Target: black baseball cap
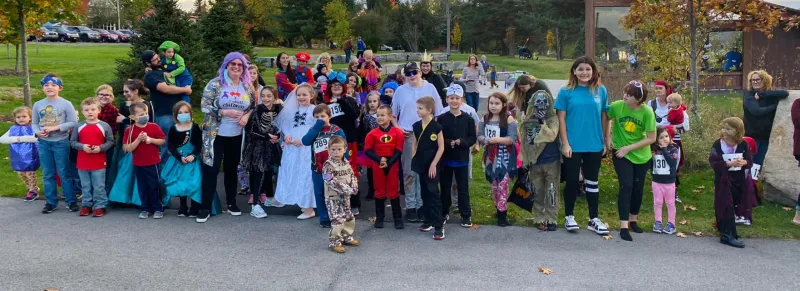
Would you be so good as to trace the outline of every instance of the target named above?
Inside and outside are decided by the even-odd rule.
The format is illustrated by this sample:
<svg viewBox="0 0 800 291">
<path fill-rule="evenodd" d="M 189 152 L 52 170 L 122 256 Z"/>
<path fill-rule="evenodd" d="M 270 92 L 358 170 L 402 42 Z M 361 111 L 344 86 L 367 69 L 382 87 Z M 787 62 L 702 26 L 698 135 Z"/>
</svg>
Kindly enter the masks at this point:
<svg viewBox="0 0 800 291">
<path fill-rule="evenodd" d="M 404 71 L 419 70 L 419 68 L 416 62 L 407 62 L 404 67 Z"/>
</svg>

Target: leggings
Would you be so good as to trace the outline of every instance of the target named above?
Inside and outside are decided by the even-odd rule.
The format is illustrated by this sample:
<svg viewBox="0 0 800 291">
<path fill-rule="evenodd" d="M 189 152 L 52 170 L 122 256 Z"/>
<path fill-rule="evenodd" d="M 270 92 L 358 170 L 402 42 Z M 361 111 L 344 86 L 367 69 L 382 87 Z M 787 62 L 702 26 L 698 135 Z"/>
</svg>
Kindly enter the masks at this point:
<svg viewBox="0 0 800 291">
<path fill-rule="evenodd" d="M 675 224 L 676 210 L 675 202 L 676 192 L 675 183 L 665 184 L 652 182 L 653 198 L 654 211 L 655 221 L 661 222 L 663 218 L 662 212 L 664 203 L 667 206 L 668 222 Z"/>
<path fill-rule="evenodd" d="M 273 185 L 272 176 L 273 174 L 272 167 L 269 167 L 267 171 L 263 172 L 255 170 L 251 170 L 249 173 L 249 181 L 252 193 L 254 197 L 253 201 L 255 205 L 256 204 L 264 203 L 266 201 L 260 201 L 260 193 L 265 193 L 268 198 L 274 197 Z"/>
<path fill-rule="evenodd" d="M 568 216 L 574 215 L 574 207 L 579 191 L 579 180 L 582 168 L 585 182 L 586 197 L 589 208 L 589 218 L 593 219 L 598 217 L 599 195 L 598 179 L 601 165 L 602 156 L 602 152 L 583 152 L 577 153 L 573 152 L 571 158 L 564 157 L 564 179 L 566 183 L 564 194 L 565 215 Z"/>
<path fill-rule="evenodd" d="M 619 158 L 614 155 L 613 158 L 614 167 L 618 177 L 619 186 L 618 203 L 617 203 L 620 221 L 628 221 L 631 214 L 638 215 L 640 210 L 643 197 L 643 189 L 645 181 L 645 176 L 650 165 L 649 161 L 643 164 L 635 164 L 626 158 Z"/>
<path fill-rule="evenodd" d="M 18 171 L 17 173 L 19 177 L 23 182 L 26 186 L 29 192 L 38 192 L 37 182 L 36 171 Z"/>
<path fill-rule="evenodd" d="M 214 153 L 213 164 L 211 167 L 203 163 L 202 174 L 204 178 L 202 181 L 202 207 L 210 212 L 214 195 L 216 195 L 217 182 L 217 178 L 224 160 L 225 167 L 224 170 L 224 185 L 227 205 L 236 205 L 236 197 L 238 185 L 237 170 L 241 157 L 242 134 L 234 137 L 217 136 L 214 141 L 213 149 Z"/>
</svg>

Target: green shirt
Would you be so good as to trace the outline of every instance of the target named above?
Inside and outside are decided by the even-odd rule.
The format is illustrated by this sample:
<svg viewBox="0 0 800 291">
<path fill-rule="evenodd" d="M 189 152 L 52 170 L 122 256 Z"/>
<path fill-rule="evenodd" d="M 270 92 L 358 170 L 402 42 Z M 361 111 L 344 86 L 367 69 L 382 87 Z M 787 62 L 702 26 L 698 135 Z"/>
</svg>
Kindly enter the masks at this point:
<svg viewBox="0 0 800 291">
<path fill-rule="evenodd" d="M 637 109 L 632 109 L 625 105 L 623 100 L 619 100 L 610 104 L 607 112 L 609 119 L 613 119 L 612 128 L 612 141 L 614 150 L 622 147 L 634 144 L 646 138 L 648 132 L 656 132 L 656 124 L 653 110 L 648 107 L 643 105 Z M 649 145 L 644 147 L 631 151 L 624 157 L 635 164 L 646 164 L 652 157 Z"/>
</svg>

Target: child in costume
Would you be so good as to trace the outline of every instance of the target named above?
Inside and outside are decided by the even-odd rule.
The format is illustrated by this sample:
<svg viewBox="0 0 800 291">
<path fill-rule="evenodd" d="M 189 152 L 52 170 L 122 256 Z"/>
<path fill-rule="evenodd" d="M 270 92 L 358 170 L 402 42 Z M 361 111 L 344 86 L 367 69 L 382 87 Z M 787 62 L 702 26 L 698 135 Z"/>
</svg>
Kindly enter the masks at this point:
<svg viewBox="0 0 800 291">
<path fill-rule="evenodd" d="M 202 201 L 202 181 L 201 166 L 199 160 L 202 144 L 202 133 L 198 125 L 193 122 L 192 106 L 188 103 L 180 101 L 173 108 L 173 117 L 175 124 L 169 130 L 167 148 L 170 154 L 160 174 L 164 182 L 166 190 L 163 203 L 168 204 L 170 198 L 179 197 L 178 217 L 197 217 Z M 191 209 L 188 208 L 188 199 L 191 199 Z"/>
<path fill-rule="evenodd" d="M 312 159 L 311 164 L 313 173 L 312 178 L 314 190 L 314 194 L 320 219 L 320 226 L 324 228 L 331 228 L 331 222 L 326 207 L 324 189 L 324 183 L 322 175 L 322 169 L 329 156 L 328 149 L 331 136 L 338 136 L 345 137 L 344 131 L 336 125 L 331 123 L 331 108 L 325 104 L 320 104 L 314 108 L 313 113 L 316 123 L 302 138 L 303 145 L 312 146 Z"/>
<path fill-rule="evenodd" d="M 298 84 L 304 83 L 308 83 L 313 85 L 315 81 L 314 79 L 312 70 L 307 66 L 310 59 L 310 55 L 305 52 L 298 52 L 295 57 L 298 64 L 295 70 L 297 79 L 296 79 Z"/>
<path fill-rule="evenodd" d="M 652 185 L 655 222 L 653 226 L 653 232 L 658 233 L 672 234 L 676 232 L 675 219 L 676 214 L 675 199 L 676 192 L 675 185 L 675 177 L 680 156 L 679 150 L 672 140 L 674 129 L 671 127 L 657 129 L 657 138 L 655 143 L 651 145 L 652 154 L 653 158 L 652 163 Z M 668 220 L 666 227 L 663 227 L 662 220 L 662 210 L 666 203 Z"/>
<path fill-rule="evenodd" d="M 372 169 L 373 163 L 365 153 L 366 141 L 367 136 L 373 129 L 378 128 L 377 115 L 378 108 L 381 106 L 378 93 L 376 92 L 369 92 L 367 99 L 367 103 L 363 105 L 359 119 L 360 140 L 362 149 L 358 155 L 358 165 L 367 169 L 368 185 L 368 192 L 366 198 L 367 201 L 372 201 L 374 198 L 375 189 L 373 181 L 374 181 L 374 174 Z"/>
<path fill-rule="evenodd" d="M 148 111 L 148 122 L 155 122 L 152 102 L 144 100 L 142 96 L 149 94 L 142 81 L 133 79 L 126 81 L 123 86 L 123 91 L 126 101 L 122 101 L 119 108 L 120 114 L 119 119 L 119 127 L 118 132 L 120 133 L 115 149 L 117 152 L 109 168 L 109 179 L 106 186 L 111 189 L 108 196 L 110 202 L 125 204 L 131 204 L 137 206 L 141 206 L 141 202 L 139 198 L 138 189 L 132 162 L 132 154 L 123 150 L 124 131 L 135 123 L 136 118 L 131 110 L 131 105 L 141 103 L 147 105 Z"/>
<path fill-rule="evenodd" d="M 753 156 L 747 144 L 743 139 L 744 131 L 743 121 L 737 117 L 730 117 L 723 120 L 720 139 L 714 142 L 709 158 L 709 162 L 715 174 L 714 185 L 714 202 L 717 228 L 721 235 L 720 242 L 738 248 L 744 248 L 744 244 L 739 239 L 735 224 L 736 214 L 736 208 L 751 203 L 750 199 L 752 194 L 748 181 L 751 178 L 746 176 L 744 169 L 751 169 L 753 162 Z"/>
<path fill-rule="evenodd" d="M 272 180 L 274 167 L 280 165 L 281 153 L 279 142 L 280 138 L 280 133 L 274 122 L 283 107 L 279 104 L 274 104 L 277 97 L 277 92 L 272 86 L 265 86 L 261 92 L 261 103 L 256 107 L 245 128 L 245 146 L 242 163 L 249 172 L 251 194 L 248 203 L 252 205 L 251 216 L 258 218 L 265 218 L 267 214 L 260 205 L 279 207 L 284 206 L 275 200 Z"/>
<path fill-rule="evenodd" d="M 70 141 L 71 148 L 78 151 L 76 165 L 83 189 L 82 194 L 82 206 L 79 213 L 80 216 L 87 216 L 91 214 L 95 217 L 105 216 L 108 199 L 105 187 L 107 158 L 106 152 L 112 148 L 114 144 L 113 132 L 109 124 L 99 119 L 101 108 L 98 98 L 91 97 L 84 100 L 81 104 L 82 110 L 85 120 L 77 124 L 72 130 Z"/>
<path fill-rule="evenodd" d="M 178 87 L 192 86 L 193 82 L 193 78 L 185 64 L 183 57 L 178 54 L 180 51 L 180 47 L 177 43 L 170 41 L 165 41 L 158 48 L 159 53 L 163 54 L 162 63 L 168 83 L 173 84 Z M 188 95 L 184 94 L 181 100 L 188 103 L 192 103 Z"/>
<path fill-rule="evenodd" d="M 163 218 L 163 210 L 160 187 L 160 180 L 159 171 L 161 160 L 159 147 L 164 145 L 166 137 L 157 124 L 148 121 L 148 107 L 142 103 L 132 104 L 131 109 L 136 119 L 136 124 L 128 128 L 124 134 L 123 147 L 125 151 L 133 154 L 132 162 L 133 162 L 140 199 L 142 206 L 142 211 L 138 217 L 142 219 L 147 219 L 152 212 L 154 219 L 158 219 Z"/>
<path fill-rule="evenodd" d="M 328 151 L 330 156 L 322 167 L 322 178 L 324 182 L 324 189 L 325 203 L 329 213 L 331 221 L 331 229 L 329 233 L 329 248 L 333 251 L 339 253 L 345 253 L 344 245 L 355 246 L 359 246 L 359 241 L 353 238 L 355 223 L 354 215 L 350 209 L 350 196 L 355 195 L 358 191 L 358 180 L 345 156 L 347 149 L 345 139 L 340 136 L 332 136 L 329 141 Z"/>
<path fill-rule="evenodd" d="M 510 225 L 507 219 L 507 201 L 509 193 L 509 183 L 516 175 L 516 162 L 517 156 L 514 144 L 517 134 L 517 122 L 506 109 L 508 105 L 508 100 L 505 94 L 498 92 L 488 96 L 488 112 L 479 124 L 478 140 L 484 147 L 484 152 L 482 156 L 482 162 L 486 176 L 492 187 L 492 195 L 497 213 L 497 225 L 503 227 Z"/>
<path fill-rule="evenodd" d="M 316 97 L 313 88 L 308 84 L 299 84 L 286 98 L 284 105 L 276 120 L 276 124 L 284 139 L 283 150 L 277 184 L 275 198 L 283 204 L 295 204 L 303 208 L 303 212 L 297 219 L 310 219 L 316 215 L 313 208 L 317 206 L 314 194 L 314 188 L 312 183 L 308 183 L 312 178 L 312 170 L 309 166 L 312 162 L 312 154 L 311 147 L 302 144 L 302 138 L 311 128 L 314 124 L 313 103 Z"/>
<path fill-rule="evenodd" d="M 442 132 L 445 139 L 445 148 L 442 160 L 441 192 L 442 212 L 445 222 L 449 219 L 450 208 L 452 203 L 451 193 L 452 185 L 455 180 L 458 196 L 457 203 L 462 227 L 472 227 L 469 193 L 469 174 L 471 170 L 469 166 L 471 148 L 477 140 L 475 121 L 472 117 L 461 109 L 464 92 L 460 86 L 452 86 L 447 88 L 447 102 L 450 110 L 438 116 L 437 121 L 443 128 Z"/>
<path fill-rule="evenodd" d="M 423 232 L 434 231 L 433 240 L 441 240 L 445 238 L 441 206 L 441 198 L 438 187 L 440 167 L 439 162 L 444 152 L 444 141 L 441 125 L 432 118 L 436 108 L 436 102 L 430 95 L 417 100 L 417 113 L 421 119 L 413 124 L 413 131 L 416 142 L 412 149 L 412 168 L 419 176 L 419 183 L 423 202 L 421 210 L 424 214 L 425 219 L 419 230 Z"/>
<path fill-rule="evenodd" d="M 535 222 L 540 230 L 555 231 L 557 227 L 560 191 L 561 171 L 561 147 L 558 139 L 559 121 L 554 107 L 555 103 L 554 98 L 547 91 L 538 90 L 531 97 L 522 123 L 520 132 L 526 136 L 520 138 L 523 163 L 529 170 L 529 179 L 536 192 L 534 204 Z"/>
<path fill-rule="evenodd" d="M 15 171 L 26 186 L 28 191 L 23 201 L 29 202 L 36 200 L 40 189 L 37 186 L 37 181 L 36 172 L 40 165 L 38 150 L 38 141 L 31 125 L 32 111 L 29 107 L 22 106 L 14 109 L 12 113 L 14 117 L 15 123 L 9 129 L 0 139 L 0 143 L 9 144 L 9 157 L 12 169 Z"/>
<path fill-rule="evenodd" d="M 380 90 L 380 101 L 382 104 L 389 105 L 391 106 L 392 100 L 394 93 L 397 89 L 399 87 L 397 83 L 393 81 L 388 82 L 384 83 Z"/>
<path fill-rule="evenodd" d="M 373 59 L 373 54 L 371 50 L 367 50 L 364 54 L 364 59 L 359 67 L 358 74 L 365 82 L 363 90 L 364 92 L 377 91 L 380 89 L 380 67 L 379 63 L 377 59 Z"/>
<path fill-rule="evenodd" d="M 375 227 L 382 229 L 385 216 L 385 204 L 387 197 L 391 204 L 394 227 L 398 229 L 403 229 L 402 212 L 399 199 L 399 189 L 400 185 L 399 174 L 399 161 L 402 153 L 404 141 L 404 133 L 399 128 L 392 126 L 392 109 L 387 105 L 382 105 L 377 110 L 377 127 L 371 130 L 366 136 L 364 148 L 365 154 L 370 160 L 371 164 L 368 172 L 369 182 L 374 191 L 376 216 Z M 375 94 L 371 94 L 371 103 L 376 103 Z"/>
<path fill-rule="evenodd" d="M 752 215 L 752 208 L 753 208 L 761 204 L 761 195 L 758 186 L 758 175 L 761 167 L 754 163 L 750 169 L 745 169 L 745 174 L 751 178 L 750 186 L 756 201 L 751 205 L 746 205 L 743 207 L 738 207 L 736 215 L 736 223 L 748 226 L 752 225 L 753 220 Z M 742 138 L 748 145 L 754 157 L 758 155 L 759 151 L 755 139 L 746 136 Z"/>
<path fill-rule="evenodd" d="M 346 79 L 344 73 L 333 72 L 328 79 L 329 87 L 323 99 L 324 103 L 328 105 L 331 110 L 331 117 L 330 122 L 342 129 L 347 140 L 348 154 L 350 158 L 351 165 L 357 178 L 359 177 L 358 166 L 356 155 L 360 136 L 356 126 L 358 121 L 359 111 L 359 106 L 355 98 L 347 96 L 344 91 L 343 85 Z M 351 205 L 353 214 L 358 215 L 360 211 L 360 197 L 358 192 L 350 201 L 354 204 Z"/>
</svg>

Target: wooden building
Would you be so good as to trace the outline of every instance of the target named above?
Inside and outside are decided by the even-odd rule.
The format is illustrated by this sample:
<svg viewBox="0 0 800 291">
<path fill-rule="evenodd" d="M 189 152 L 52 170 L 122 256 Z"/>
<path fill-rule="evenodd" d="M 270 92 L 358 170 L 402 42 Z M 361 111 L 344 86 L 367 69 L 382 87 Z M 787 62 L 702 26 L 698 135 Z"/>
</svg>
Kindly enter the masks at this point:
<svg viewBox="0 0 800 291">
<path fill-rule="evenodd" d="M 782 26 L 776 27 L 771 40 L 762 32 L 746 32 L 733 27 L 713 32 L 707 41 L 709 46 L 721 52 L 716 54 L 712 49 L 709 53 L 711 60 L 716 60 L 720 55 L 724 56 L 729 51 L 736 50 L 742 54 L 741 69 L 727 70 L 715 62 L 701 71 L 701 86 L 706 89 L 745 89 L 747 73 L 753 70 L 764 69 L 775 78 L 774 86 L 778 88 L 791 89 L 800 89 L 800 29 L 795 29 L 785 32 Z M 587 32 L 585 38 L 585 54 L 594 58 L 603 75 L 604 82 L 613 84 L 617 78 L 624 82 L 638 77 L 638 73 L 630 68 L 628 57 L 633 53 L 631 44 L 636 36 L 633 32 L 625 29 L 618 21 L 629 12 L 633 0 L 585 0 L 586 15 L 585 24 Z M 800 14 L 800 10 L 773 4 L 772 5 L 785 9 L 787 14 Z"/>
</svg>

